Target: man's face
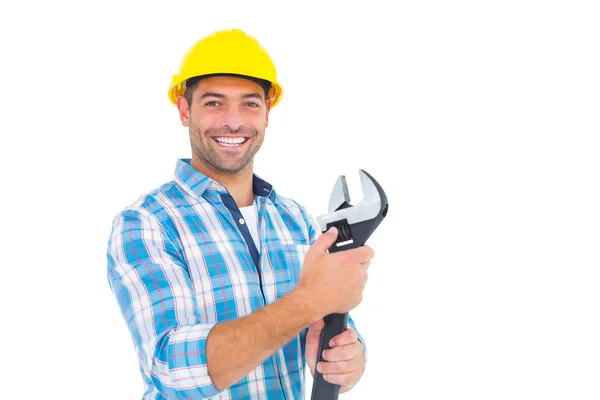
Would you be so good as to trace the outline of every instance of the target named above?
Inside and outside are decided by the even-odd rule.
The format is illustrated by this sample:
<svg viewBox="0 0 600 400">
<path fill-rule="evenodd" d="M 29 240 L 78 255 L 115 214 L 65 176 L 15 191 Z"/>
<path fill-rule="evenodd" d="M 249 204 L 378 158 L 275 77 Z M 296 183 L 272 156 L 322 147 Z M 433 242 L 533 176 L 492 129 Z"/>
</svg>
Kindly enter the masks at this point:
<svg viewBox="0 0 600 400">
<path fill-rule="evenodd" d="M 194 159 L 204 166 L 220 173 L 233 174 L 241 172 L 250 165 L 263 142 L 268 120 L 270 100 L 265 100 L 264 91 L 260 85 L 248 79 L 225 76 L 217 76 L 200 80 L 196 86 L 190 108 L 184 98 L 180 96 L 178 100 L 178 106 L 183 126 L 189 126 L 190 139 Z"/>
</svg>

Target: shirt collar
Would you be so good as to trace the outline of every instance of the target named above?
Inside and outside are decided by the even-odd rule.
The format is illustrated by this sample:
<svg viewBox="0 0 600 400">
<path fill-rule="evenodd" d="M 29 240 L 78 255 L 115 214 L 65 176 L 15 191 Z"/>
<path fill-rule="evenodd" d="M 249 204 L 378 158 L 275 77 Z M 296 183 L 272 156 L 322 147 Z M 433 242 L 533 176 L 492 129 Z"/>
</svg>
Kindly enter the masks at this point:
<svg viewBox="0 0 600 400">
<path fill-rule="evenodd" d="M 220 183 L 203 174 L 192 167 L 190 158 L 182 158 L 177 160 L 174 176 L 174 180 L 186 190 L 191 193 L 201 198 L 205 191 L 219 191 L 224 187 Z M 253 191 L 256 196 L 268 197 L 275 201 L 276 194 L 271 184 L 266 181 L 257 175 L 253 173 Z"/>
</svg>

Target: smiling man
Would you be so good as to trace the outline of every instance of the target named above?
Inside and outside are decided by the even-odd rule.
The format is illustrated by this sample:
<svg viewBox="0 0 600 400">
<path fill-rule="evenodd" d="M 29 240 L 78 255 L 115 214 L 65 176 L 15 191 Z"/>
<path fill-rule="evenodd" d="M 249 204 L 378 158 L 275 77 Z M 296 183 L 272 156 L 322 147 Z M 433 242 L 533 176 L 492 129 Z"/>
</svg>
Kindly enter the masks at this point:
<svg viewBox="0 0 600 400">
<path fill-rule="evenodd" d="M 316 365 L 319 337 L 327 314 L 348 312 L 361 302 L 369 265 L 375 253 L 369 246 L 328 254 L 327 250 L 337 239 L 337 230 L 321 234 L 316 219 L 300 204 L 276 192 L 273 186 L 253 172 L 253 161 L 264 140 L 270 110 L 280 101 L 282 93 L 272 60 L 260 44 L 239 29 L 216 32 L 197 42 L 185 56 L 169 88 L 169 99 L 177 107 L 181 123 L 189 129 L 192 157 L 177 160 L 173 180 L 145 194 L 115 216 L 108 244 L 108 279 L 134 343 L 145 388 L 143 399 L 303 399 L 305 394 L 305 365 L 313 375 L 317 367 L 327 381 L 340 386 L 340 393 L 350 390 L 362 377 L 366 361 L 365 343 L 350 316 L 348 329 L 333 339 L 332 348 L 323 352 L 324 361 Z"/>
<path fill-rule="evenodd" d="M 232 75 L 210 74 L 206 76 L 192 78 L 187 84 L 187 95 L 178 97 L 177 103 L 182 124 L 189 127 L 192 150 L 191 166 L 196 170 L 224 185 L 239 206 L 251 206 L 255 200 L 248 184 L 252 182 L 252 161 L 263 143 L 271 99 L 267 99 L 270 87 L 269 81 Z"/>
</svg>

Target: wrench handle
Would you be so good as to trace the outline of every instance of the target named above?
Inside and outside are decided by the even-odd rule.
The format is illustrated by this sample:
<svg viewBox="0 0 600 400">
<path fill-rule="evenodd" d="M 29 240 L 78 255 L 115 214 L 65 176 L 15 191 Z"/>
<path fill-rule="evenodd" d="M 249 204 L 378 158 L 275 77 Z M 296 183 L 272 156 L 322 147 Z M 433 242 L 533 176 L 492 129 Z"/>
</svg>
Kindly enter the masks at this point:
<svg viewBox="0 0 600 400">
<path fill-rule="evenodd" d="M 339 313 L 333 313 L 324 317 L 325 325 L 321 333 L 317 358 L 317 363 L 323 360 L 322 354 L 324 350 L 330 349 L 329 343 L 332 338 L 344 332 L 347 328 L 347 324 L 349 313 L 337 314 Z M 335 384 L 330 383 L 324 380 L 322 374 L 317 371 L 315 365 L 315 374 L 313 384 L 311 400 L 338 400 L 340 386 Z M 344 246 L 339 247 L 334 243 L 329 249 L 329 253 L 332 253 L 353 248 L 359 247 L 365 243 L 364 242 L 354 242 Z"/>
<path fill-rule="evenodd" d="M 331 339 L 345 331 L 347 327 L 348 313 L 340 314 L 335 313 L 327 315 L 324 319 L 325 326 L 321 333 L 317 358 L 317 363 L 323 361 L 322 354 L 324 350 L 330 349 L 329 343 Z M 323 376 L 315 369 L 315 376 L 313 382 L 313 384 L 311 400 L 338 400 L 340 386 L 335 384 L 330 383 L 324 380 Z"/>
</svg>

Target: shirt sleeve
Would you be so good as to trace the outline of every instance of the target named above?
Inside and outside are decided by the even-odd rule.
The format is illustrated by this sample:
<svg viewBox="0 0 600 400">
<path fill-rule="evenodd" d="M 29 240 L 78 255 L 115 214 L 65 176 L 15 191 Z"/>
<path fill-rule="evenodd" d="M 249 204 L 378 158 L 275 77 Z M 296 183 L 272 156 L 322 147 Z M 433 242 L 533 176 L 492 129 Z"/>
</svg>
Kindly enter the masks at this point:
<svg viewBox="0 0 600 400">
<path fill-rule="evenodd" d="M 314 216 L 306 210 L 306 208 L 296 203 L 300 208 L 301 212 L 308 224 L 309 240 L 310 246 L 312 246 L 322 233 L 319 226 L 318 222 Z M 358 339 L 363 345 L 365 356 L 366 359 L 367 353 L 367 347 L 366 343 L 364 339 L 358 330 L 354 321 L 349 312 L 348 321 L 348 327 L 350 327 L 357 333 Z"/>
<path fill-rule="evenodd" d="M 123 210 L 114 219 L 107 252 L 108 263 L 107 274 L 109 283 L 127 325 L 136 349 L 141 369 L 146 380 L 150 379 L 160 393 L 167 398 L 202 398 L 214 396 L 219 393 L 209 376 L 206 357 L 206 344 L 209 333 L 215 324 L 200 323 L 202 319 L 195 301 L 187 266 L 177 248 L 165 233 L 155 216 L 146 210 Z"/>
</svg>

